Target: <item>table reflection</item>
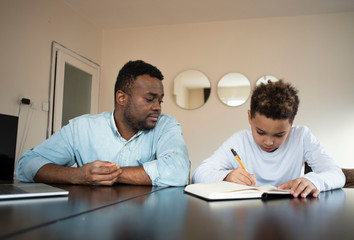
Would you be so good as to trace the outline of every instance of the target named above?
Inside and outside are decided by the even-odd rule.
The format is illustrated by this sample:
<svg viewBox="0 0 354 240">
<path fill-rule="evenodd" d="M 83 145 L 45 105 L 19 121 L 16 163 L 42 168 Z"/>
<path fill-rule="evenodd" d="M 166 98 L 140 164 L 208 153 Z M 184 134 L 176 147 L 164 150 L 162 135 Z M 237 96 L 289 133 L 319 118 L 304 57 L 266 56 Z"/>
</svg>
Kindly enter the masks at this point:
<svg viewBox="0 0 354 240">
<path fill-rule="evenodd" d="M 56 236 L 56 239 L 156 239 L 167 240 L 182 239 L 183 230 L 185 226 L 188 206 L 188 201 L 183 194 L 183 188 L 177 188 L 171 187 L 135 198 L 116 204 L 75 216 L 55 224 L 49 225 L 18 236 L 18 239 L 35 239 L 40 235 L 45 236 L 47 235 Z"/>
<path fill-rule="evenodd" d="M 161 188 L 149 186 L 135 186 L 119 184 L 111 186 L 99 186 L 77 185 L 66 185 L 56 184 L 53 186 L 68 190 L 70 195 L 63 197 L 46 198 L 4 201 L 0 201 L 0 238 L 11 234 L 17 231 L 24 231 L 46 224 L 55 222 L 59 220 L 67 218 L 71 216 L 80 214 L 98 209 L 137 197 L 141 195 L 148 194 Z"/>
<path fill-rule="evenodd" d="M 120 184 L 117 184 L 113 186 L 99 186 L 65 185 L 57 185 L 55 186 L 69 191 L 69 205 L 75 206 L 88 207 L 94 208 L 109 204 L 118 202 L 122 200 L 150 193 L 152 191 L 160 189 L 159 187 L 145 186 L 136 186 Z"/>
<path fill-rule="evenodd" d="M 112 200 L 125 196 L 120 202 L 100 207 L 78 214 L 74 214 L 62 220 L 23 232 L 9 239 L 39 239 L 44 236 L 53 239 L 161 239 L 177 240 L 184 239 L 289 239 L 319 239 L 323 240 L 332 239 L 352 239 L 353 231 L 352 221 L 354 214 L 353 202 L 354 198 L 354 189 L 340 189 L 321 193 L 319 198 L 270 200 L 264 201 L 260 199 L 219 201 L 206 201 L 183 192 L 183 187 L 173 187 L 161 189 L 151 189 L 151 193 L 130 198 L 126 198 L 131 194 L 143 193 L 146 189 L 134 186 L 127 186 L 127 191 L 119 191 L 93 187 L 90 191 L 71 190 L 76 193 L 68 197 L 73 205 L 81 203 L 81 205 L 98 206 L 94 201 L 85 198 L 100 198 L 101 202 L 108 203 Z M 98 196 L 105 193 L 106 197 Z"/>
<path fill-rule="evenodd" d="M 199 222 L 192 226 L 203 231 L 202 237 L 212 236 L 216 239 L 228 239 L 232 236 L 237 236 L 241 239 L 327 239 L 329 234 L 333 234 L 329 228 L 333 230 L 333 226 L 338 224 L 338 219 L 343 215 L 346 199 L 346 193 L 341 189 L 332 191 L 322 192 L 319 198 L 295 199 L 287 199 L 263 201 L 259 199 L 245 200 L 218 201 L 208 202 L 201 199 L 191 199 L 190 208 L 194 207 L 195 215 L 208 215 L 208 219 L 199 218 Z M 185 238 L 194 237 L 185 234 Z M 208 228 L 201 227 L 207 224 Z"/>
</svg>

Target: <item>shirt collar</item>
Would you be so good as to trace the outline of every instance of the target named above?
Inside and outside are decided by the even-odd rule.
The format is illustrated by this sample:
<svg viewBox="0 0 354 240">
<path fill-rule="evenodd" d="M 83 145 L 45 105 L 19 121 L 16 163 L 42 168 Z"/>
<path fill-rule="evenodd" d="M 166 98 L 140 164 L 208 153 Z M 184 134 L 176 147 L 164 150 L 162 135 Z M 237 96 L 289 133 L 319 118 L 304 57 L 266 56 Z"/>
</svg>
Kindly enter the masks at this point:
<svg viewBox="0 0 354 240">
<path fill-rule="evenodd" d="M 112 131 L 113 131 L 115 135 L 119 136 L 120 138 L 125 140 L 126 141 L 120 134 L 115 123 L 114 116 L 114 111 L 116 110 L 113 110 L 111 114 L 111 125 Z M 144 132 L 141 130 L 139 130 L 133 137 L 128 140 L 128 142 L 141 135 Z"/>
</svg>

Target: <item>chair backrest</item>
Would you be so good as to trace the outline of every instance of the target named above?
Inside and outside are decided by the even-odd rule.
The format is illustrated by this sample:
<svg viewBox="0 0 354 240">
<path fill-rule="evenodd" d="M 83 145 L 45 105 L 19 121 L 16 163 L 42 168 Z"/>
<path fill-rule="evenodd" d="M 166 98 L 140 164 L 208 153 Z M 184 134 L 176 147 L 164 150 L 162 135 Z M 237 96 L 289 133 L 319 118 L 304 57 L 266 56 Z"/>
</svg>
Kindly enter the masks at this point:
<svg viewBox="0 0 354 240">
<path fill-rule="evenodd" d="M 346 182 L 345 183 L 344 188 L 354 188 L 354 169 L 348 169 L 342 168 L 342 170 L 346 178 Z"/>
</svg>

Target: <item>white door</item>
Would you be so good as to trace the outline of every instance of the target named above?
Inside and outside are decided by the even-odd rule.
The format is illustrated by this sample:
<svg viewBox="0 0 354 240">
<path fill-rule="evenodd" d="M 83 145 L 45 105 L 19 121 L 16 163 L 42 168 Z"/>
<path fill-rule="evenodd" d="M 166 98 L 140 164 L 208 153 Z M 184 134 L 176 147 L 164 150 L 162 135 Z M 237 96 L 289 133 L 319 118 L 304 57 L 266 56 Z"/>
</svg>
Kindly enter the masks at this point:
<svg viewBox="0 0 354 240">
<path fill-rule="evenodd" d="M 62 128 L 62 126 L 66 125 L 70 119 L 87 113 L 96 114 L 98 111 L 99 85 L 100 66 L 64 47 L 54 42 L 53 41 L 52 56 L 51 89 L 50 94 L 50 104 L 49 119 L 47 137 L 51 135 Z"/>
</svg>

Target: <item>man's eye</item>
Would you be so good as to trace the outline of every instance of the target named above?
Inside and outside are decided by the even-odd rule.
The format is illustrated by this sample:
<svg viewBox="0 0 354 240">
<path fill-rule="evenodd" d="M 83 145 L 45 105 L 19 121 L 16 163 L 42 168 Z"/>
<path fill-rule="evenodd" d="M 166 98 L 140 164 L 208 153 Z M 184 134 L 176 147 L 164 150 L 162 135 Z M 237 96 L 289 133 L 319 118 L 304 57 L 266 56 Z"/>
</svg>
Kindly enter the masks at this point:
<svg viewBox="0 0 354 240">
<path fill-rule="evenodd" d="M 266 133 L 260 132 L 257 131 L 258 134 L 260 135 L 264 135 Z"/>
<path fill-rule="evenodd" d="M 147 98 L 146 97 L 146 101 L 151 102 L 153 101 L 153 99 Z"/>
<path fill-rule="evenodd" d="M 275 137 L 280 138 L 284 136 L 284 134 L 278 134 L 280 135 L 275 135 Z"/>
</svg>

